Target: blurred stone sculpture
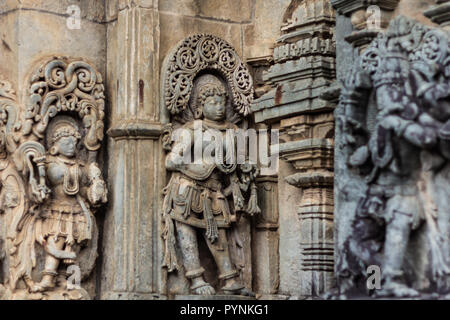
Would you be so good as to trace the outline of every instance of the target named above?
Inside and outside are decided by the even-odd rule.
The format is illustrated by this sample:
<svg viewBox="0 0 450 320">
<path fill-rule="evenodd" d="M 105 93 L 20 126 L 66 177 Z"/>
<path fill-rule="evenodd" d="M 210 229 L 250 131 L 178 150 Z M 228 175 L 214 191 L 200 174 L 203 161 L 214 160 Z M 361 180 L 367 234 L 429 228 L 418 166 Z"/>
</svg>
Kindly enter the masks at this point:
<svg viewBox="0 0 450 320">
<path fill-rule="evenodd" d="M 357 204 L 353 218 L 347 215 L 346 219 L 353 219 L 343 247 L 339 250 L 337 263 L 338 289 L 344 295 L 365 285 L 367 267 L 371 265 L 380 266 L 382 276 L 381 289 L 367 292 L 376 296 L 414 297 L 423 294 L 447 294 L 450 288 L 449 233 L 450 192 L 448 186 L 449 181 L 450 105 L 450 60 L 448 34 L 438 29 L 432 29 L 401 16 L 392 21 L 387 31 L 378 36 L 361 56 L 359 63 L 347 77 L 342 90 L 340 102 L 343 113 L 337 120 L 344 134 L 342 143 L 347 157 L 347 170 L 365 179 L 364 195 Z"/>
<path fill-rule="evenodd" d="M 210 35 L 201 35 L 188 38 L 177 48 L 170 61 L 166 77 L 166 105 L 172 114 L 172 122 L 163 139 L 164 145 L 169 152 L 166 159 L 166 169 L 172 172 L 169 183 L 164 190 L 163 220 L 163 237 L 165 242 L 164 265 L 170 272 L 181 269 L 176 249 L 180 248 L 185 275 L 191 282 L 190 290 L 195 295 L 212 295 L 217 291 L 204 278 L 205 267 L 200 260 L 197 233 L 202 235 L 217 266 L 218 279 L 223 282 L 220 292 L 226 294 L 254 295 L 243 284 L 230 252 L 231 230 L 241 214 L 253 215 L 260 212 L 257 203 L 255 179 L 258 173 L 257 165 L 247 162 L 237 163 L 236 143 L 224 143 L 219 146 L 218 141 L 234 142 L 232 135 L 239 128 L 236 124 L 247 114 L 252 92 L 250 75 L 232 48 L 222 40 Z M 192 162 L 190 157 L 200 150 L 200 157 Z"/>
<path fill-rule="evenodd" d="M 2 93 L 2 162 L 0 176 L 1 183 L 2 237 L 5 251 L 4 278 L 5 291 L 2 299 L 89 299 L 89 294 L 79 285 L 90 273 L 95 263 L 98 236 L 94 213 L 98 206 L 107 201 L 107 190 L 96 158 L 103 139 L 104 100 L 102 79 L 99 73 L 85 62 L 61 58 L 55 58 L 40 67 L 30 78 L 29 99 L 26 107 L 18 104 L 12 96 Z M 68 281 L 71 274 L 74 281 Z"/>
</svg>

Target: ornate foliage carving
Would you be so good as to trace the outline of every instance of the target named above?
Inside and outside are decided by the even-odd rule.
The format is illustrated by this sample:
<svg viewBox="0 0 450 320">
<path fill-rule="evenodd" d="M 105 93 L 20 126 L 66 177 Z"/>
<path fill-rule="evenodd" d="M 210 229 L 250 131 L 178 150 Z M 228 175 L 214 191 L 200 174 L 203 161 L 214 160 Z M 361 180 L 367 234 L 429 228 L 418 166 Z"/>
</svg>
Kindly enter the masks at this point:
<svg viewBox="0 0 450 320">
<path fill-rule="evenodd" d="M 193 82 L 196 75 L 205 70 L 217 70 L 228 82 L 231 90 L 234 109 L 237 114 L 241 116 L 247 116 L 250 112 L 249 108 L 253 98 L 253 81 L 247 68 L 233 48 L 225 41 L 213 35 L 198 34 L 187 38 L 178 45 L 168 57 L 167 67 L 164 71 L 164 89 L 165 105 L 172 115 L 177 115 L 184 112 L 188 105 L 194 84 Z"/>
<path fill-rule="evenodd" d="M 94 151 L 100 148 L 100 143 L 103 139 L 104 97 L 104 89 L 101 75 L 96 71 L 87 63 L 82 61 L 68 61 L 64 59 L 53 59 L 38 70 L 32 75 L 30 85 L 29 99 L 26 110 L 23 132 L 24 135 L 34 134 L 37 138 L 43 138 L 43 134 L 47 127 L 51 118 L 55 117 L 58 113 L 68 111 L 77 112 L 88 132 L 84 138 L 84 144 L 88 150 Z"/>
<path fill-rule="evenodd" d="M 347 157 L 347 170 L 354 181 L 364 178 L 365 190 L 354 190 L 355 195 L 361 191 L 364 195 L 356 205 L 355 217 L 347 216 L 340 219 L 353 219 L 337 262 L 337 272 L 341 293 L 354 288 L 369 265 L 375 264 L 381 266 L 383 281 L 382 289 L 375 292 L 378 296 L 414 296 L 423 291 L 435 290 L 440 293 L 449 293 L 448 278 L 450 274 L 449 255 L 448 214 L 450 207 L 448 189 L 448 176 L 450 155 L 448 151 L 450 126 L 450 58 L 448 34 L 438 29 L 429 28 L 404 17 L 398 17 L 391 22 L 387 31 L 379 35 L 362 55 L 354 69 L 346 78 L 341 94 L 340 103 L 344 113 L 337 121 L 343 132 L 342 146 Z M 356 185 L 351 181 L 347 181 L 347 185 Z"/>
<path fill-rule="evenodd" d="M 97 229 L 93 214 L 99 206 L 107 201 L 107 192 L 96 157 L 103 139 L 104 91 L 101 75 L 87 62 L 65 58 L 55 58 L 43 64 L 31 77 L 27 105 L 18 104 L 9 83 L 0 81 L 0 146 L 1 150 L 0 169 L 0 203 L 4 228 L 0 234 L 3 240 L 6 260 L 4 299 L 78 299 L 89 298 L 87 292 L 79 285 L 90 273 L 93 268 L 97 254 Z M 74 286 L 69 285 L 68 274 L 74 271 Z M 77 144 L 81 139 L 83 144 Z"/>
</svg>

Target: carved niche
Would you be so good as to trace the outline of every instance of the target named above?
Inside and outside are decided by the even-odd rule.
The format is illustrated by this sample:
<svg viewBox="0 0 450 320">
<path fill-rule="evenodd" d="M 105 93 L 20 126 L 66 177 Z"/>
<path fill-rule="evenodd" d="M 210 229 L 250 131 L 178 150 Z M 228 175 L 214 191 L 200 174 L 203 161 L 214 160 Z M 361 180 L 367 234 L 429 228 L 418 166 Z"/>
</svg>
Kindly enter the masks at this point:
<svg viewBox="0 0 450 320">
<path fill-rule="evenodd" d="M 0 110 L 1 115 L 0 130 L 0 179 L 1 237 L 3 246 L 2 281 L 3 299 L 90 299 L 88 292 L 81 286 L 90 274 L 94 266 L 97 255 L 97 244 L 98 232 L 94 214 L 98 207 L 107 201 L 107 192 L 97 160 L 97 155 L 103 141 L 104 89 L 101 75 L 88 63 L 63 57 L 56 57 L 39 66 L 30 77 L 26 103 L 19 103 L 8 82 L 0 82 Z"/>
<path fill-rule="evenodd" d="M 336 150 L 346 156 L 346 167 L 339 172 L 336 188 L 340 199 L 338 238 L 336 270 L 340 294 L 365 293 L 380 297 L 392 296 L 405 297 L 448 294 L 450 288 L 449 233 L 450 191 L 448 187 L 450 174 L 450 66 L 449 35 L 442 30 L 430 28 L 401 16 L 391 21 L 389 28 L 375 39 L 361 56 L 354 68 L 346 77 L 341 94 L 337 122 L 343 133 Z M 367 288 L 366 283 L 368 266 L 381 269 L 381 288 Z"/>
<path fill-rule="evenodd" d="M 217 141 L 235 133 L 246 125 L 245 119 L 250 113 L 249 107 L 253 97 L 253 83 L 248 70 L 235 51 L 226 41 L 212 35 L 199 34 L 188 37 L 177 46 L 167 58 L 163 72 L 164 105 L 171 113 L 171 122 L 166 128 L 163 138 L 163 146 L 168 152 L 165 165 L 167 170 L 171 173 L 170 180 L 164 190 L 164 201 L 162 213 L 162 234 L 164 241 L 164 268 L 178 276 L 185 277 L 185 290 L 176 290 L 176 285 L 169 286 L 170 294 L 189 293 L 199 295 L 225 294 L 255 296 L 251 291 L 250 217 L 260 212 L 257 202 L 256 178 L 259 173 L 255 163 L 250 163 L 246 157 L 241 164 L 235 157 L 230 162 L 228 156 L 237 152 L 235 143 L 214 147 L 214 161 L 210 162 L 206 160 L 203 152 L 199 161 L 191 163 L 191 158 L 182 158 L 182 152 L 193 154 L 199 149 L 204 152 L 211 147 L 211 141 Z M 215 140 L 206 138 L 209 133 Z M 229 142 L 236 142 L 233 136 Z M 212 257 L 217 268 L 213 267 Z"/>
</svg>

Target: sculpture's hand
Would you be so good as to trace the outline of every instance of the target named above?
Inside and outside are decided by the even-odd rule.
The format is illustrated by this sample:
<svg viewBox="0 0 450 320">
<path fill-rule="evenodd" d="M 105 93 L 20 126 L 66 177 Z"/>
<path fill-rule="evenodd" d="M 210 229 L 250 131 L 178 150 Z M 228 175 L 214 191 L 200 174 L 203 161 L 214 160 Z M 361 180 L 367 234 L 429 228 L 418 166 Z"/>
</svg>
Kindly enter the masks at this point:
<svg viewBox="0 0 450 320">
<path fill-rule="evenodd" d="M 89 202 L 93 205 L 98 205 L 102 203 L 107 203 L 107 190 L 106 185 L 104 181 L 101 176 L 101 172 L 96 163 L 90 163 L 88 170 L 88 174 L 91 184 L 88 190 L 87 194 Z"/>
<path fill-rule="evenodd" d="M 38 184 L 36 180 L 37 179 L 31 178 L 30 181 L 31 188 L 31 192 L 37 202 L 40 203 L 44 202 L 48 197 L 51 191 L 50 190 L 45 184 Z"/>
<path fill-rule="evenodd" d="M 405 139 L 418 147 L 425 148 L 430 148 L 434 146 L 437 142 L 437 135 L 435 131 L 430 128 L 423 127 L 416 123 L 413 123 L 406 127 L 404 134 Z"/>
<path fill-rule="evenodd" d="M 397 136 L 405 138 L 407 141 L 420 148 L 429 148 L 434 146 L 437 142 L 437 132 L 433 128 L 429 128 L 411 120 L 407 120 L 402 118 L 398 116 L 391 115 L 386 117 L 381 124 L 385 129 L 390 129 L 395 132 Z"/>
</svg>

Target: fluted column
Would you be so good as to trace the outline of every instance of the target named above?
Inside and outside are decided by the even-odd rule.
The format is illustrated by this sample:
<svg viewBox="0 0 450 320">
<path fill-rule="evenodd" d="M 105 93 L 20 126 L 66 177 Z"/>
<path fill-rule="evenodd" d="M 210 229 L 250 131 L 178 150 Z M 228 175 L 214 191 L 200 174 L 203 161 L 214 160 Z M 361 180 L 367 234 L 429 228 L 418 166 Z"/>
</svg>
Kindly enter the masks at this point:
<svg viewBox="0 0 450 320">
<path fill-rule="evenodd" d="M 161 177 L 162 155 L 159 139 L 161 131 L 159 99 L 159 19 L 157 1 L 110 1 L 107 13 L 110 20 L 108 24 L 108 68 L 107 72 L 108 94 L 111 112 L 108 132 L 109 140 L 109 175 L 111 198 L 104 229 L 103 242 L 102 286 L 101 299 L 152 299 L 165 298 L 165 277 L 160 266 L 161 257 L 159 227 L 160 193 L 164 182 Z"/>
</svg>

